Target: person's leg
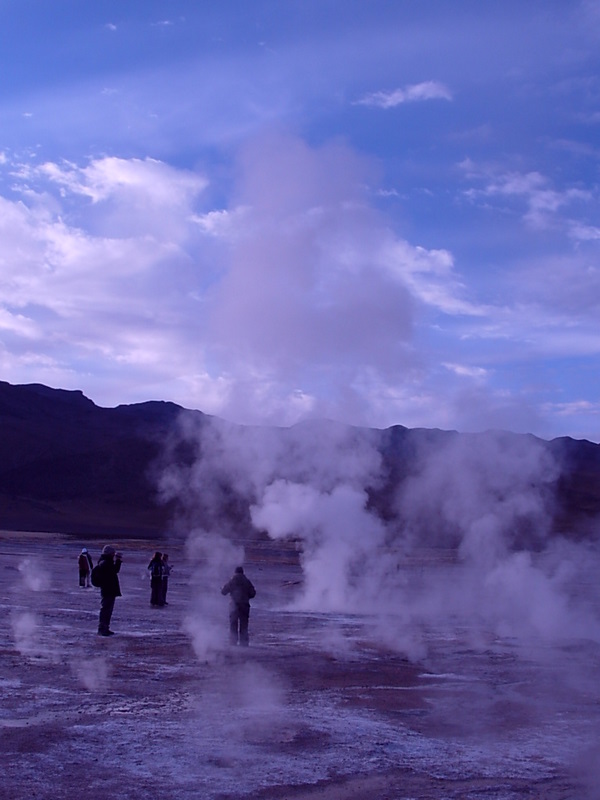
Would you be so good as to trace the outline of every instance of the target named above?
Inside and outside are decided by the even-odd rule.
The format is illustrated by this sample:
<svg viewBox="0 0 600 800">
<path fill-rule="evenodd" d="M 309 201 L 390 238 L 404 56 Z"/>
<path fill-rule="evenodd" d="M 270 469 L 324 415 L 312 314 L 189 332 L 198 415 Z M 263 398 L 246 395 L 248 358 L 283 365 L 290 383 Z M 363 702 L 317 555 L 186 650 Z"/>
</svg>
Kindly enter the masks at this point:
<svg viewBox="0 0 600 800">
<path fill-rule="evenodd" d="M 159 606 L 163 605 L 162 594 L 162 581 L 160 577 L 156 578 L 151 578 L 151 596 L 150 601 L 151 605 L 155 606 Z"/>
<path fill-rule="evenodd" d="M 240 607 L 239 611 L 240 633 L 240 645 L 248 646 L 249 642 L 249 636 L 248 631 L 250 607 L 249 605 L 245 605 Z"/>
<path fill-rule="evenodd" d="M 101 596 L 101 604 L 99 618 L 98 634 L 109 635 L 110 631 L 110 623 L 115 601 L 114 597 Z"/>
<path fill-rule="evenodd" d="M 163 604 L 167 604 L 166 597 L 167 597 L 168 583 L 168 578 L 163 578 L 162 581 L 162 598 Z"/>
<path fill-rule="evenodd" d="M 79 585 L 80 587 L 84 587 L 85 585 L 85 574 L 83 571 L 79 571 Z"/>
<path fill-rule="evenodd" d="M 230 642 L 233 646 L 238 644 L 238 628 L 239 616 L 238 607 L 234 605 L 230 610 L 229 618 L 230 624 Z"/>
</svg>

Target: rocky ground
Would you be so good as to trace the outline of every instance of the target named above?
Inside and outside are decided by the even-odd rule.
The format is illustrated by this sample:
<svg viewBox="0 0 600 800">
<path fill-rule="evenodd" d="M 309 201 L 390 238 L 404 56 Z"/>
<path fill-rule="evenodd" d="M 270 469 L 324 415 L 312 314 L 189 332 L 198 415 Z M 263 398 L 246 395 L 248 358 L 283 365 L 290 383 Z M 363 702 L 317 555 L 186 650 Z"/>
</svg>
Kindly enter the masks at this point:
<svg viewBox="0 0 600 800">
<path fill-rule="evenodd" d="M 175 800 L 246 798 L 250 800 L 340 800 L 429 798 L 587 800 L 600 797 L 596 768 L 600 725 L 599 646 L 576 640 L 567 646 L 528 648 L 526 655 L 514 641 L 491 637 L 475 648 L 458 621 L 455 630 L 429 630 L 426 656 L 414 662 L 375 641 L 367 617 L 289 611 L 302 574 L 291 555 L 257 546 L 247 552 L 247 573 L 259 590 L 252 607 L 250 648 L 231 648 L 227 642 L 227 602 L 217 591 L 230 574 L 223 572 L 211 587 L 189 564 L 183 543 L 163 543 L 174 566 L 166 608 L 150 608 L 146 566 L 158 544 L 144 541 L 114 542 L 125 552 L 121 578 L 123 597 L 116 602 L 111 639 L 96 636 L 99 590 L 78 587 L 76 560 L 82 544 L 65 536 L 3 532 L 0 538 L 0 595 L 4 622 L 0 636 L 0 755 L 2 766 L 0 799 L 50 798 L 54 800 L 168 798 Z M 96 557 L 102 542 L 85 542 Z"/>
</svg>

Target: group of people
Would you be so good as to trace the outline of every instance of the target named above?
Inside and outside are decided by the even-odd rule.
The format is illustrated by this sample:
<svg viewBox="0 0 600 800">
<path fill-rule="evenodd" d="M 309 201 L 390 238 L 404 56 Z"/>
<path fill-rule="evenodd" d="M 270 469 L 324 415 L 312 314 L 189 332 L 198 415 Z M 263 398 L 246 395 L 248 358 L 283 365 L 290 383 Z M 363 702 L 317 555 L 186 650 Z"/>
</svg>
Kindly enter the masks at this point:
<svg viewBox="0 0 600 800">
<path fill-rule="evenodd" d="M 83 548 L 78 558 L 79 574 L 79 586 L 86 587 L 93 585 L 99 587 L 101 594 L 101 603 L 98 627 L 98 634 L 102 636 L 111 636 L 115 633 L 109 628 L 116 598 L 121 596 L 119 577 L 123 555 L 110 545 L 105 545 L 102 550 L 98 563 L 95 567 L 87 548 Z M 229 628 L 231 645 L 249 646 L 249 628 L 250 600 L 255 597 L 256 591 L 251 581 L 245 576 L 243 566 L 237 566 L 232 577 L 221 589 L 221 594 L 230 596 Z M 152 606 L 163 606 L 167 604 L 168 579 L 172 568 L 167 555 L 156 551 L 148 566 L 148 570 L 150 574 L 151 592 L 150 602 Z"/>
<path fill-rule="evenodd" d="M 87 549 L 84 546 L 78 558 L 79 582 L 79 586 L 82 588 L 91 588 L 91 573 L 93 566 L 92 558 Z"/>
<path fill-rule="evenodd" d="M 150 581 L 151 589 L 150 604 L 154 607 L 161 607 L 168 604 L 166 599 L 167 595 L 169 576 L 172 568 L 169 562 L 168 554 L 156 551 L 148 566 L 148 570 L 150 574 Z"/>
</svg>

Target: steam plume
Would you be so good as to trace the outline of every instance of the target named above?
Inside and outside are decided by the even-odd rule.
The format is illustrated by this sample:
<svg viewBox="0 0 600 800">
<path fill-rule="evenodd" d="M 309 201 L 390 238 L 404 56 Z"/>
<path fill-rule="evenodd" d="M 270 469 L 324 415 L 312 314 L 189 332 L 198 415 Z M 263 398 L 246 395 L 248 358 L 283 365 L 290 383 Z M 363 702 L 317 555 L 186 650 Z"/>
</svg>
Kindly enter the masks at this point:
<svg viewBox="0 0 600 800">
<path fill-rule="evenodd" d="M 162 485 L 167 498 L 179 497 L 186 516 L 201 516 L 211 524 L 230 519 L 224 537 L 234 532 L 257 536 L 262 529 L 273 539 L 301 540 L 304 587 L 299 605 L 318 611 L 359 612 L 370 616 L 369 629 L 412 657 L 422 657 L 428 629 L 452 625 L 459 618 L 468 619 L 473 643 L 491 635 L 555 641 L 575 635 L 600 640 L 600 628 L 592 605 L 575 596 L 570 576 L 586 558 L 598 559 L 593 548 L 583 556 L 581 547 L 552 536 L 553 489 L 560 470 L 544 443 L 532 437 L 492 432 L 474 436 L 414 437 L 413 447 L 404 454 L 402 477 L 392 481 L 389 464 L 384 463 L 379 433 L 328 423 L 306 422 L 287 429 L 243 428 L 204 418 L 194 421 L 189 417 L 182 420 L 181 436 L 194 456 L 184 466 L 171 464 Z M 198 531 L 189 545 L 207 570 L 215 575 L 235 555 L 221 538 Z M 395 495 L 385 520 L 375 512 L 372 497 L 380 490 Z M 412 561 L 426 558 L 433 563 L 432 569 L 419 572 L 409 569 Z M 239 515 L 232 523 L 232 507 Z"/>
</svg>

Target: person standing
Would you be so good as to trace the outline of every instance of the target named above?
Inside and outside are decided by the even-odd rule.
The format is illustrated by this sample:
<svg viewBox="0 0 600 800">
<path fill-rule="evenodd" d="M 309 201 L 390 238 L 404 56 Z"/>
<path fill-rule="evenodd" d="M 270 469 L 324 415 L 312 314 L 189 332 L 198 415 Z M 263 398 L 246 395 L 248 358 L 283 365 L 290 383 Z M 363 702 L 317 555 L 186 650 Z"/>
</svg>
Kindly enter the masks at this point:
<svg viewBox="0 0 600 800">
<path fill-rule="evenodd" d="M 249 625 L 250 601 L 256 594 L 255 588 L 249 579 L 245 576 L 243 566 L 237 566 L 233 576 L 221 589 L 222 595 L 230 595 L 230 611 L 229 615 L 230 627 L 230 641 L 232 645 L 248 646 L 249 642 L 248 625 Z"/>
<path fill-rule="evenodd" d="M 84 546 L 78 558 L 79 580 L 79 586 L 83 588 L 90 588 L 91 586 L 90 579 L 91 571 L 93 567 L 93 562 L 88 550 Z"/>
<path fill-rule="evenodd" d="M 98 634 L 104 636 L 110 636 L 115 634 L 109 629 L 116 597 L 121 597 L 121 592 L 118 574 L 122 563 L 122 555 L 111 546 L 106 544 L 102 551 L 98 564 L 94 569 L 93 583 L 101 588 L 101 604 L 99 617 Z"/>
<path fill-rule="evenodd" d="M 168 605 L 166 598 L 168 589 L 168 585 L 169 577 L 172 567 L 169 563 L 168 558 L 168 554 L 164 553 L 162 556 L 162 601 L 164 605 Z"/>
<path fill-rule="evenodd" d="M 150 576 L 151 593 L 150 602 L 151 606 L 156 607 L 164 606 L 163 595 L 163 588 L 162 584 L 163 570 L 162 553 L 157 551 L 151 560 L 148 565 L 148 569 Z"/>
</svg>

